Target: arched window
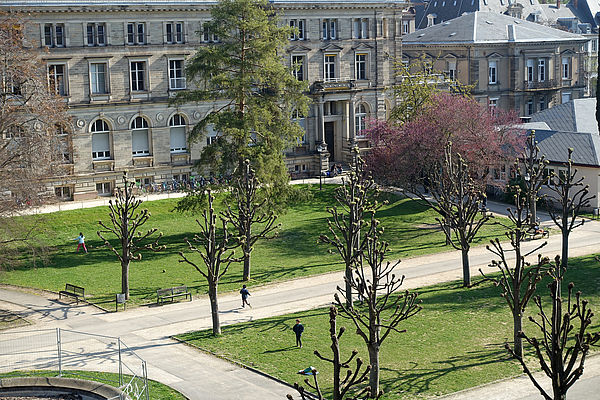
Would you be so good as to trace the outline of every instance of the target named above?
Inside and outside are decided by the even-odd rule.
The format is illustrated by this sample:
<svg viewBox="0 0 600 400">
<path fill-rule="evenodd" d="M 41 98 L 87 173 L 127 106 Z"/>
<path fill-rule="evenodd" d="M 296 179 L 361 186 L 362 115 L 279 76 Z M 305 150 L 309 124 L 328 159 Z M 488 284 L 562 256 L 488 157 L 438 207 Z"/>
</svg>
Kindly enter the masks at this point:
<svg viewBox="0 0 600 400">
<path fill-rule="evenodd" d="M 363 103 L 361 103 L 356 106 L 355 111 L 355 135 L 359 137 L 365 136 L 362 132 L 366 127 L 367 111 L 367 106 Z"/>
<path fill-rule="evenodd" d="M 133 120 L 131 124 L 132 136 L 132 156 L 144 156 L 150 154 L 149 147 L 149 140 L 148 136 L 149 132 L 148 125 L 147 121 L 143 118 L 138 116 Z"/>
<path fill-rule="evenodd" d="M 186 128 L 185 127 L 186 124 L 185 119 L 182 115 L 178 114 L 172 116 L 169 122 L 170 130 L 170 153 L 183 153 L 187 152 Z"/>
<path fill-rule="evenodd" d="M 90 130 L 92 134 L 92 160 L 105 160 L 111 158 L 110 147 L 110 130 L 107 122 L 101 119 L 98 119 L 91 124 Z"/>
</svg>

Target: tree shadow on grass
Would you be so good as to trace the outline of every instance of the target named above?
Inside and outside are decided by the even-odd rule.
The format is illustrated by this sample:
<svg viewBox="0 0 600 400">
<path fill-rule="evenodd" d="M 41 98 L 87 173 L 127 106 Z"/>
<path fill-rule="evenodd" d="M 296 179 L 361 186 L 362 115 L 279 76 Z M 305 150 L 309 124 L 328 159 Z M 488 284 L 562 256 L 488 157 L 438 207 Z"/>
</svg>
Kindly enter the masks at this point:
<svg viewBox="0 0 600 400">
<path fill-rule="evenodd" d="M 451 379 L 447 376 L 454 374 L 468 374 L 469 369 L 480 369 L 484 366 L 501 362 L 508 362 L 511 358 L 504 348 L 504 343 L 495 343 L 485 345 L 486 349 L 470 351 L 465 354 L 457 355 L 444 360 L 433 361 L 431 367 L 423 367 L 417 362 L 411 362 L 412 366 L 408 369 L 400 371 L 387 368 L 382 368 L 385 378 L 381 380 L 381 386 L 386 393 L 394 392 L 418 394 L 425 393 L 433 393 L 430 391 L 435 390 L 435 383 L 441 379 Z M 489 379 L 494 380 L 500 378 L 500 376 Z"/>
</svg>

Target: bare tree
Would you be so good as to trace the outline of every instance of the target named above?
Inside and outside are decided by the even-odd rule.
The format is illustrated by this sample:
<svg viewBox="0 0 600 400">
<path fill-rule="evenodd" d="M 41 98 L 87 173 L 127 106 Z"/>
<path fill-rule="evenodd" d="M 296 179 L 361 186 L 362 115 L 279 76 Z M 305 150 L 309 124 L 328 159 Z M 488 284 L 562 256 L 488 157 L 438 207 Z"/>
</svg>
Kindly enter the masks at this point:
<svg viewBox="0 0 600 400">
<path fill-rule="evenodd" d="M 64 154 L 69 155 L 69 145 L 71 138 L 71 127 L 64 100 L 49 89 L 45 64 L 42 60 L 42 53 L 37 51 L 25 38 L 24 32 L 26 21 L 17 14 L 0 14 L 0 267 L 15 265 L 22 256 L 23 247 L 35 253 L 39 244 L 31 241 L 43 226 L 38 223 L 23 222 L 12 217 L 54 199 L 53 193 L 48 192 L 48 182 L 52 179 L 66 174 L 68 170 L 60 168 L 69 160 L 64 160 Z"/>
<path fill-rule="evenodd" d="M 220 280 L 225 274 L 232 263 L 241 261 L 241 259 L 234 257 L 234 249 L 239 246 L 239 242 L 236 237 L 232 237 L 229 233 L 228 226 L 229 222 L 223 215 L 219 218 L 222 225 L 222 229 L 219 233 L 217 225 L 217 215 L 213 208 L 214 197 L 210 191 L 208 191 L 208 209 L 203 211 L 203 217 L 202 221 L 196 220 L 200 228 L 200 234 L 195 234 L 192 241 L 185 239 L 188 246 L 189 250 L 200 255 L 204 267 L 189 259 L 183 252 L 178 252 L 182 259 L 178 262 L 185 262 L 192 266 L 207 280 L 209 291 L 209 297 L 211 305 L 212 325 L 213 335 L 221 335 L 221 329 L 219 317 L 218 296 L 218 285 Z"/>
<path fill-rule="evenodd" d="M 537 201 L 540 199 L 539 192 L 542 186 L 546 181 L 544 174 L 548 162 L 543 155 L 539 154 L 540 150 L 535 139 L 535 130 L 532 130 L 528 136 L 525 145 L 525 149 L 521 157 L 521 162 L 524 168 L 521 168 L 521 164 L 517 164 L 519 175 L 523 177 L 524 181 L 525 191 L 527 199 L 526 208 L 530 214 L 529 219 L 529 224 L 534 227 L 537 223 Z"/>
<path fill-rule="evenodd" d="M 417 301 L 417 294 L 406 291 L 402 293 L 397 293 L 404 281 L 404 276 L 399 278 L 392 272 L 399 262 L 391 263 L 384 260 L 389 251 L 387 242 L 379 240 L 384 230 L 379 227 L 379 223 L 372 212 L 368 230 L 360 247 L 357 267 L 350 279 L 351 286 L 365 301 L 365 309 L 357 307 L 350 308 L 346 307 L 345 291 L 338 286 L 335 296 L 336 303 L 347 316 L 353 321 L 357 333 L 364 341 L 368 348 L 370 369 L 369 376 L 370 398 L 377 398 L 381 392 L 379 388 L 379 375 L 380 371 L 379 358 L 381 346 L 391 332 L 405 332 L 397 327 L 403 321 L 418 313 L 421 309 Z"/>
<path fill-rule="evenodd" d="M 529 301 L 536 291 L 536 285 L 543 277 L 545 273 L 544 267 L 547 263 L 547 259 L 539 258 L 537 265 L 532 265 L 524 259 L 535 253 L 547 244 L 547 241 L 529 251 L 523 252 L 521 246 L 529 226 L 529 215 L 525 211 L 527 199 L 523 198 L 520 188 L 515 186 L 515 209 L 508 208 L 509 224 L 498 222 L 508 230 L 504 234 L 509 239 L 511 250 L 505 249 L 498 238 L 491 241 L 491 248 L 488 244 L 487 249 L 498 258 L 491 262 L 490 267 L 498 269 L 501 274 L 497 277 L 486 276 L 480 268 L 480 273 L 488 280 L 493 282 L 496 286 L 501 288 L 501 296 L 505 299 L 513 317 L 513 346 L 515 354 L 522 357 L 523 353 L 522 339 L 519 335 L 522 330 L 522 318 Z M 514 262 L 508 259 L 506 254 L 510 251 L 514 251 Z"/>
<path fill-rule="evenodd" d="M 100 229 L 97 233 L 104 243 L 117 257 L 121 265 L 121 290 L 129 300 L 129 269 L 131 261 L 138 261 L 142 259 L 141 250 L 158 251 L 164 249 L 164 245 L 159 247 L 158 242 L 162 236 L 160 232 L 157 238 L 151 239 L 158 228 L 151 228 L 143 234 L 140 230 L 150 217 L 150 212 L 146 209 L 139 210 L 143 200 L 137 199 L 133 193 L 136 182 L 128 180 L 126 171 L 122 176 L 123 187 L 117 190 L 116 199 L 109 201 L 109 208 L 110 224 L 99 221 Z M 114 235 L 117 240 L 113 246 L 107 235 Z"/>
<path fill-rule="evenodd" d="M 356 387 L 367 381 L 370 369 L 370 365 L 361 371 L 363 363 L 361 359 L 356 357 L 358 352 L 354 349 L 350 356 L 343 362 L 339 344 L 342 336 L 345 331 L 344 326 L 337 330 L 337 320 L 338 310 L 336 306 L 331 306 L 329 311 L 330 331 L 332 358 L 323 357 L 316 349 L 314 353 L 321 360 L 331 363 L 333 367 L 333 400 L 350 400 L 362 398 L 362 396 L 369 393 L 370 389 L 368 386 L 358 390 Z M 311 383 L 307 378 L 304 383 L 312 389 L 317 391 L 319 400 L 322 396 L 317 377 L 317 370 L 313 369 L 311 372 L 315 383 Z M 295 383 L 296 390 L 300 393 L 301 399 L 306 399 L 306 393 L 304 388 Z M 355 369 L 350 367 L 351 360 L 355 360 L 356 365 Z M 287 397 L 290 400 L 294 398 L 288 394 Z M 342 376 L 345 369 L 345 376 Z"/>
<path fill-rule="evenodd" d="M 237 178 L 237 184 L 232 190 L 236 203 L 236 209 L 234 210 L 229 206 L 222 214 L 237 230 L 239 234 L 240 243 L 243 253 L 243 280 L 246 281 L 250 279 L 251 267 L 251 253 L 256 242 L 260 239 L 269 239 L 271 234 L 281 225 L 274 224 L 278 217 L 271 213 L 267 213 L 263 211 L 267 202 L 266 198 L 259 201 L 257 197 L 257 193 L 260 183 L 256 177 L 254 170 L 251 169 L 249 160 L 244 160 L 244 171 L 241 177 Z M 257 225 L 260 227 L 256 230 Z"/>
<path fill-rule="evenodd" d="M 453 155 L 451 143 L 446 146 L 444 160 L 428 171 L 421 183 L 425 184 L 429 193 L 425 193 L 421 186 L 413 185 L 409 189 L 412 193 L 428 204 L 439 215 L 436 219 L 446 236 L 447 241 L 453 247 L 462 252 L 463 284 L 466 288 L 471 285 L 471 278 L 469 262 L 469 252 L 471 244 L 481 227 L 490 219 L 489 215 L 480 212 L 482 204 L 483 192 L 479 185 L 475 182 L 470 173 L 468 163 L 459 155 Z"/>
<path fill-rule="evenodd" d="M 568 160 L 566 163 L 566 170 L 560 171 L 558 175 L 553 174 L 549 178 L 549 189 L 551 193 L 545 197 L 545 202 L 548 207 L 548 211 L 555 225 L 561 230 L 562 238 L 562 252 L 561 257 L 562 267 L 567 268 L 568 262 L 569 236 L 573 229 L 584 224 L 584 219 L 577 219 L 581 212 L 590 205 L 590 201 L 596 196 L 589 194 L 589 186 L 583 184 L 584 176 L 577 177 L 577 169 L 573 169 L 572 154 L 574 149 L 568 148 Z"/>
<path fill-rule="evenodd" d="M 591 319 L 593 315 L 587 301 L 581 299 L 581 292 L 573 293 L 574 283 L 569 283 L 566 304 L 562 297 L 561 286 L 566 268 L 562 266 L 558 255 L 550 271 L 552 279 L 549 286 L 552 303 L 551 314 L 545 313 L 540 296 L 535 296 L 534 301 L 538 309 L 538 320 L 530 316 L 529 320 L 538 327 L 542 334 L 542 338 L 538 339 L 521 332 L 520 334 L 534 349 L 541 368 L 544 373 L 552 381 L 552 393 L 548 393 L 539 383 L 523 359 L 507 343 L 506 347 L 510 354 L 517 359 L 535 386 L 546 400 L 565 400 L 568 390 L 583 374 L 585 360 L 591 346 L 600 341 L 600 332 L 588 333 L 587 329 L 592 323 Z"/>
<path fill-rule="evenodd" d="M 381 205 L 372 200 L 376 190 L 376 183 L 369 177 L 365 176 L 364 169 L 364 162 L 357 154 L 356 161 L 347 179 L 343 185 L 336 189 L 334 196 L 339 206 L 330 207 L 326 210 L 331 214 L 332 218 L 328 220 L 328 228 L 332 236 L 321 235 L 319 240 L 335 247 L 345 264 L 345 291 L 346 307 L 349 309 L 353 308 L 353 301 L 351 281 L 353 271 L 358 256 L 361 237 L 361 229 L 365 224 L 364 215 L 375 212 Z"/>
</svg>

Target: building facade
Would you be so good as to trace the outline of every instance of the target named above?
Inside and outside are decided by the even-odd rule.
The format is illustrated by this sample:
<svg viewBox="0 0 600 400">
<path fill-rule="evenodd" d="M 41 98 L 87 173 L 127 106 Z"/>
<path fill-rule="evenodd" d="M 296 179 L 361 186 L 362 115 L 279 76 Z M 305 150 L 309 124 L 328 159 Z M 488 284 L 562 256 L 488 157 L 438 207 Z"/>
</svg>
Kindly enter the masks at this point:
<svg viewBox="0 0 600 400">
<path fill-rule="evenodd" d="M 586 77 L 584 66 L 586 57 L 585 46 L 588 39 L 582 36 L 502 14 L 478 11 L 413 32 L 403 38 L 403 62 L 410 63 L 413 58 L 424 57 L 432 61 L 434 70 L 443 72 L 446 76 L 472 86 L 472 94 L 483 105 L 488 105 L 492 110 L 498 107 L 507 110 L 517 110 L 520 116 L 527 117 L 541 110 L 583 97 L 586 90 Z"/>
<path fill-rule="evenodd" d="M 173 181 L 186 181 L 195 173 L 192 167 L 204 146 L 208 145 L 218 133 L 210 130 L 203 141 L 188 143 L 188 134 L 192 127 L 218 104 L 208 103 L 169 106 L 169 99 L 178 92 L 188 88 L 184 73 L 186 60 L 196 48 L 219 40 L 202 28 L 215 1 L 130 1 L 127 5 L 111 0 L 103 2 L 47 1 L 2 2 L 0 10 L 26 12 L 26 35 L 35 48 L 43 51 L 42 60 L 47 65 L 48 85 L 63 97 L 73 118 L 72 146 L 65 156 L 67 174 L 51 183 L 57 196 L 67 199 L 82 199 L 111 194 L 125 170 L 143 186 Z M 296 117 L 307 133 L 296 147 L 288 151 L 286 162 L 292 177 L 316 175 L 330 163 L 349 162 L 351 145 L 367 146 L 361 133 L 368 118 L 383 117 L 393 104 L 384 91 L 396 80 L 392 61 L 401 54 L 400 35 L 414 30 L 414 14 L 403 1 L 369 0 L 357 2 L 341 0 L 327 1 L 274 1 L 270 2 L 280 13 L 280 22 L 297 28 L 281 61 L 289 66 L 296 65 L 295 74 L 298 79 L 308 81 L 313 102 L 308 115 Z"/>
</svg>

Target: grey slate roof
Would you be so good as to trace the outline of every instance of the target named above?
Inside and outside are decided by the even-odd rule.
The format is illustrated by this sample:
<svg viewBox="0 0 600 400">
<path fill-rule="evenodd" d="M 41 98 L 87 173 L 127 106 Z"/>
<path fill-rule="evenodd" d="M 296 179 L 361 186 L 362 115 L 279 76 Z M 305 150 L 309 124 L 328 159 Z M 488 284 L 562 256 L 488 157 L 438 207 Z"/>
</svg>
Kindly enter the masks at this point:
<svg viewBox="0 0 600 400">
<path fill-rule="evenodd" d="M 540 149 L 540 153 L 545 155 L 550 162 L 559 163 L 567 162 L 568 155 L 567 148 L 573 148 L 572 160 L 574 164 L 600 167 L 600 138 L 599 134 L 587 133 L 568 132 L 560 131 L 536 130 L 536 140 Z"/>
<path fill-rule="evenodd" d="M 589 40 L 582 36 L 546 26 L 497 13 L 476 11 L 436 25 L 416 31 L 403 37 L 403 44 L 443 44 L 478 43 L 527 42 L 551 42 L 579 40 L 583 42 Z"/>
<path fill-rule="evenodd" d="M 583 98 L 573 100 L 566 103 L 555 106 L 532 115 L 530 121 L 533 122 L 545 122 L 551 130 L 571 132 L 592 133 L 598 135 L 599 131 L 595 117 L 596 105 L 596 98 Z"/>
<path fill-rule="evenodd" d="M 79 1 L 77 0 L 0 0 L 0 6 L 17 7 L 29 7 L 36 6 L 40 7 L 59 6 L 83 6 L 98 5 L 102 6 L 125 5 L 139 6 L 152 5 L 172 6 L 179 5 L 186 5 L 190 6 L 197 5 L 211 5 L 216 4 L 219 0 L 83 0 Z M 370 4 L 409 4 L 401 0 L 293 0 L 269 0 L 270 3 L 277 5 L 287 5 L 318 4 L 323 3 L 335 5 L 360 5 L 361 3 Z"/>
</svg>

